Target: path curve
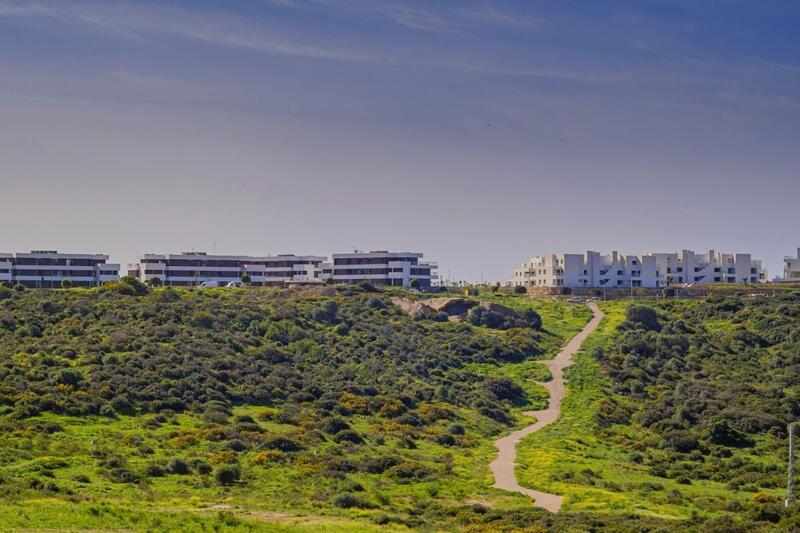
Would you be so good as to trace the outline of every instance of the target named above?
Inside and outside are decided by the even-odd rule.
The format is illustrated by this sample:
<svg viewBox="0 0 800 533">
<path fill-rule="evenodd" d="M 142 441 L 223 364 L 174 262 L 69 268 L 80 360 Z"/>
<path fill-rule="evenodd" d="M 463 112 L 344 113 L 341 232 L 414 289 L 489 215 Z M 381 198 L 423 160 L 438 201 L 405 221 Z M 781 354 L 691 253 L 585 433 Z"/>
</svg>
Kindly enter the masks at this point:
<svg viewBox="0 0 800 533">
<path fill-rule="evenodd" d="M 489 465 L 495 479 L 494 488 L 521 493 L 534 498 L 535 505 L 555 513 L 561 510 L 562 496 L 538 491 L 520 486 L 515 476 L 516 456 L 516 444 L 523 438 L 558 420 L 561 413 L 561 403 L 565 393 L 563 370 L 572 363 L 572 357 L 581 347 L 583 342 L 598 326 L 605 315 L 594 303 L 587 303 L 588 307 L 593 311 L 593 317 L 579 333 L 574 336 L 554 359 L 539 361 L 550 369 L 552 380 L 540 384 L 547 389 L 551 397 L 547 409 L 527 412 L 523 414 L 536 417 L 535 423 L 512 433 L 495 441 L 495 445 L 499 452 L 497 458 Z"/>
</svg>

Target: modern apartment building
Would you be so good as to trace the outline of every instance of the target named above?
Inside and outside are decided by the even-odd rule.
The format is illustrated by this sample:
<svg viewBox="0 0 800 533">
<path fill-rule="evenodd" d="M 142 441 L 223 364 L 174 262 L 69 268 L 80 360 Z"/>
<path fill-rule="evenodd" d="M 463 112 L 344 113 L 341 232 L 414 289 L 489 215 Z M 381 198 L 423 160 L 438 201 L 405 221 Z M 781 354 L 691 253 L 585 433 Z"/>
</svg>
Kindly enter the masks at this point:
<svg viewBox="0 0 800 533">
<path fill-rule="evenodd" d="M 67 254 L 54 251 L 33 251 L 29 253 L 0 253 L 0 282 L 4 282 L 9 285 L 21 284 L 27 287 L 48 288 L 55 288 L 60 287 L 63 280 L 70 280 L 74 286 L 87 287 L 98 286 L 106 281 L 114 281 L 119 279 L 120 264 L 107 263 L 109 256 L 100 254 Z"/>
<path fill-rule="evenodd" d="M 798 248 L 796 257 L 786 256 L 784 259 L 784 270 L 783 277 L 785 281 L 800 281 L 800 248 Z"/>
<path fill-rule="evenodd" d="M 157 277 L 164 285 L 175 286 L 195 286 L 205 282 L 227 283 L 238 280 L 245 274 L 250 277 L 252 285 L 258 286 L 309 283 L 321 283 L 321 264 L 327 258 L 319 256 L 307 256 L 285 255 L 255 257 L 231 255 L 209 255 L 203 252 L 185 252 L 178 254 L 144 254 L 137 263 L 128 265 L 128 274 L 145 282 Z"/>
<path fill-rule="evenodd" d="M 364 281 L 368 281 L 374 284 L 402 287 L 409 287 L 413 279 L 418 281 L 421 288 L 429 288 L 434 280 L 438 279 L 436 272 L 437 264 L 421 260 L 424 254 L 409 252 L 371 251 L 339 254 L 333 254 L 331 263 L 322 264 L 323 278 L 331 278 L 336 284 L 354 284 Z"/>
<path fill-rule="evenodd" d="M 591 251 L 581 254 L 553 254 L 532 257 L 514 271 L 510 285 L 529 287 L 604 288 L 656 288 L 679 285 L 687 286 L 714 283 L 756 283 L 766 281 L 767 273 L 763 270 L 761 261 L 753 260 L 750 254 L 732 253 L 722 253 L 711 250 L 703 255 L 685 249 L 676 253 L 648 253 L 640 255 L 622 255 L 616 251 L 606 255 Z"/>
</svg>

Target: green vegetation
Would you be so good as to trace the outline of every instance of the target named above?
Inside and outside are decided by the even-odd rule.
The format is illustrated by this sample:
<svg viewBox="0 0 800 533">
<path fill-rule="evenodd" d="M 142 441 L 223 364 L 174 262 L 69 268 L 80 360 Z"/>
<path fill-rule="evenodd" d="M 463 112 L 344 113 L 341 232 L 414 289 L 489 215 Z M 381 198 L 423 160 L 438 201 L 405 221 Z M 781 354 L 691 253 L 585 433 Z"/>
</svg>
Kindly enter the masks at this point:
<svg viewBox="0 0 800 533">
<path fill-rule="evenodd" d="M 785 295 L 774 298 L 711 298 L 705 301 L 667 301 L 649 307 L 621 302 L 601 304 L 607 316 L 599 332 L 588 341 L 568 373 L 570 391 L 564 405 L 564 420 L 522 441 L 518 474 L 523 484 L 566 495 L 565 512 L 595 512 L 607 517 L 628 514 L 666 518 L 677 530 L 690 524 L 727 530 L 791 529 L 799 523 L 800 515 L 781 506 L 785 482 L 786 424 L 798 418 L 798 367 L 800 297 Z"/>
<path fill-rule="evenodd" d="M 532 380 L 543 377 L 533 360 L 548 356 L 567 339 L 559 331 L 532 329 L 525 320 L 492 325 L 442 322 L 434 317 L 411 318 L 390 303 L 390 295 L 367 286 L 296 291 L 263 289 L 203 290 L 156 289 L 126 278 L 99 289 L 6 291 L 0 302 L 0 494 L 9 505 L 0 514 L 3 527 L 56 527 L 170 530 L 187 519 L 187 530 L 278 528 L 328 527 L 353 530 L 353 519 L 366 531 L 373 526 L 451 529 L 474 523 L 548 519 L 545 513 L 530 509 L 527 499 L 492 489 L 488 465 L 494 454 L 492 439 L 523 423 L 519 411 L 544 399 Z M 539 323 L 533 304 L 527 300 L 514 303 Z M 550 317 L 559 305 L 535 304 Z"/>
<path fill-rule="evenodd" d="M 15 290 L 0 287 L 0 498 L 0 529 L 121 529 L 159 531 L 374 531 L 379 530 L 748 531 L 787 530 L 800 525 L 800 516 L 780 505 L 785 477 L 786 423 L 800 415 L 798 371 L 800 300 L 789 293 L 773 298 L 713 297 L 705 301 L 672 300 L 649 304 L 614 302 L 600 304 L 608 316 L 567 371 L 569 393 L 564 402 L 562 420 L 520 442 L 518 475 L 522 484 L 565 495 L 564 511 L 556 516 L 534 507 L 527 497 L 493 489 L 488 465 L 495 456 L 493 440 L 531 421 L 520 413 L 546 406 L 546 393 L 537 383 L 551 378 L 537 361 L 551 356 L 591 318 L 587 307 L 492 290 L 473 297 L 514 309 L 519 317 L 498 317 L 481 310 L 453 323 L 436 314 L 410 317 L 390 301 L 394 294 L 410 299 L 430 297 L 413 291 L 328 286 L 304 290 L 259 289 L 199 290 L 160 289 L 127 278 L 99 289 Z"/>
</svg>

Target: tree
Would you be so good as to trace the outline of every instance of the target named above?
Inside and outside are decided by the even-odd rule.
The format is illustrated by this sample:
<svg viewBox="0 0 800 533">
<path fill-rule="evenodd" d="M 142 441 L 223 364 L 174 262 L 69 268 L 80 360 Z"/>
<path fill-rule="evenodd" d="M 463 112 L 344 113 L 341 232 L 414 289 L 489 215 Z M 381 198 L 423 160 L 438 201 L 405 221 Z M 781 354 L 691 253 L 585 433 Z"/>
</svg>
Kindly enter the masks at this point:
<svg viewBox="0 0 800 533">
<path fill-rule="evenodd" d="M 120 280 L 119 285 L 117 288 L 117 292 L 128 294 L 132 291 L 132 295 L 141 296 L 149 292 L 149 288 L 137 278 L 132 276 L 123 276 Z"/>
<path fill-rule="evenodd" d="M 410 288 L 419 289 L 420 287 L 420 282 L 418 279 L 412 278 L 409 282 L 409 286 Z"/>
<path fill-rule="evenodd" d="M 246 285 L 250 283 L 251 283 L 251 276 L 248 274 L 242 274 L 240 277 L 241 282 Z"/>
<path fill-rule="evenodd" d="M 147 280 L 147 284 L 151 286 L 152 287 L 161 287 L 162 285 L 162 280 L 157 276 L 150 278 Z"/>
<path fill-rule="evenodd" d="M 329 276 L 324 279 L 324 284 L 329 286 L 334 284 L 335 282 L 333 278 L 334 277 Z"/>
<path fill-rule="evenodd" d="M 63 279 L 61 282 L 61 288 L 64 289 L 68 289 L 73 287 L 74 285 L 71 279 Z"/>
</svg>

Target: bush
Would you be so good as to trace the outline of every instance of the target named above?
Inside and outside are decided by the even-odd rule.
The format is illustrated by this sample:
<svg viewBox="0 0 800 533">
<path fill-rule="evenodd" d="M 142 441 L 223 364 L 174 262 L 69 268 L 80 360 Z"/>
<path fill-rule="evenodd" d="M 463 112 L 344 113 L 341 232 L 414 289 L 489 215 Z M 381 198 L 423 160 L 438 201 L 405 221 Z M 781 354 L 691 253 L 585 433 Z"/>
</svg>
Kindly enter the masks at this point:
<svg viewBox="0 0 800 533">
<path fill-rule="evenodd" d="M 328 434 L 335 435 L 341 431 L 350 429 L 349 425 L 344 419 L 337 417 L 330 417 L 324 419 L 320 422 L 319 427 L 322 431 Z"/>
<path fill-rule="evenodd" d="M 141 296 L 146 294 L 149 292 L 149 288 L 146 285 L 136 278 L 132 276 L 123 276 L 120 280 L 120 284 L 131 288 L 134 296 Z"/>
<path fill-rule="evenodd" d="M 145 472 L 148 477 L 163 477 L 166 473 L 162 465 L 155 463 L 151 463 L 146 466 Z"/>
<path fill-rule="evenodd" d="M 18 283 L 14 285 L 13 289 L 18 292 L 23 292 L 27 289 L 26 288 L 23 284 L 19 283 Z"/>
<path fill-rule="evenodd" d="M 68 289 L 73 287 L 74 285 L 71 279 L 63 279 L 60 284 L 62 289 Z"/>
<path fill-rule="evenodd" d="M 334 506 L 347 509 L 348 508 L 368 508 L 372 507 L 370 504 L 358 496 L 349 492 L 345 492 L 334 496 L 331 500 L 331 502 Z"/>
<path fill-rule="evenodd" d="M 450 434 L 455 435 L 464 435 L 465 433 L 465 427 L 461 424 L 455 423 L 450 426 L 448 430 Z"/>
<path fill-rule="evenodd" d="M 334 322 L 339 308 L 338 303 L 334 301 L 328 301 L 323 305 L 314 309 L 312 313 L 312 318 L 316 321 L 326 323 Z"/>
<path fill-rule="evenodd" d="M 176 457 L 169 461 L 167 467 L 167 471 L 172 474 L 185 475 L 190 473 L 189 467 L 187 463 L 182 458 Z"/>
<path fill-rule="evenodd" d="M 218 467 L 213 475 L 215 479 L 220 485 L 227 486 L 234 484 L 241 478 L 241 468 L 237 465 L 226 464 Z"/>
<path fill-rule="evenodd" d="M 368 308 L 377 309 L 383 309 L 387 307 L 386 303 L 382 299 L 378 297 L 370 297 L 367 301 Z"/>
<path fill-rule="evenodd" d="M 81 383 L 84 379 L 84 375 L 80 370 L 71 368 L 67 368 L 61 370 L 58 375 L 57 380 L 60 384 L 75 386 Z"/>
<path fill-rule="evenodd" d="M 301 444 L 294 440 L 286 437 L 278 436 L 279 437 L 274 437 L 268 440 L 263 443 L 263 448 L 283 451 L 284 452 L 294 452 L 302 450 L 303 448 Z"/>
<path fill-rule="evenodd" d="M 147 280 L 147 284 L 152 287 L 161 287 L 162 285 L 162 281 L 159 277 L 155 276 L 155 277 L 150 278 Z"/>
<path fill-rule="evenodd" d="M 527 291 L 526 287 L 517 285 L 519 286 L 515 286 L 513 290 L 514 294 L 525 294 Z"/>
<path fill-rule="evenodd" d="M 356 444 L 360 444 L 364 442 L 363 438 L 356 432 L 352 430 L 348 429 L 338 432 L 334 437 L 334 441 L 338 443 L 347 442 Z"/>
<path fill-rule="evenodd" d="M 655 310 L 649 307 L 637 305 L 631 305 L 626 312 L 626 316 L 627 322 L 634 326 L 640 326 L 647 330 L 654 331 L 659 331 L 660 329 L 658 318 Z"/>
<path fill-rule="evenodd" d="M 197 473 L 201 475 L 207 475 L 212 472 L 212 468 L 210 464 L 206 461 L 202 459 L 195 458 L 195 459 L 190 460 L 189 464 L 192 469 Z"/>
</svg>

